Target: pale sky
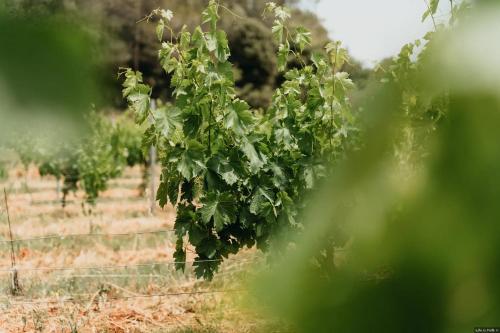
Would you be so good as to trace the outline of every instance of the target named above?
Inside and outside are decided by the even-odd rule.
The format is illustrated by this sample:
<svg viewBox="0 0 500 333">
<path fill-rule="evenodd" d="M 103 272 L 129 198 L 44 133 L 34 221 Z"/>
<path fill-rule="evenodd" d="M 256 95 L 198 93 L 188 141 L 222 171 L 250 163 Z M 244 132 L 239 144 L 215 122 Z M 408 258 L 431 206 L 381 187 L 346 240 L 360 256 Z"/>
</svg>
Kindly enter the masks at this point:
<svg viewBox="0 0 500 333">
<path fill-rule="evenodd" d="M 349 49 L 350 54 L 368 66 L 372 65 L 383 58 L 396 55 L 404 44 L 424 36 L 426 32 L 432 29 L 432 22 L 428 20 L 423 24 L 420 19 L 426 8 L 425 0 L 321 0 L 316 4 L 310 0 L 303 0 L 302 6 L 314 12 L 319 16 L 330 33 L 331 38 L 342 41 L 345 47 Z M 449 10 L 448 1 L 442 1 L 442 5 L 437 16 L 442 19 Z"/>
</svg>

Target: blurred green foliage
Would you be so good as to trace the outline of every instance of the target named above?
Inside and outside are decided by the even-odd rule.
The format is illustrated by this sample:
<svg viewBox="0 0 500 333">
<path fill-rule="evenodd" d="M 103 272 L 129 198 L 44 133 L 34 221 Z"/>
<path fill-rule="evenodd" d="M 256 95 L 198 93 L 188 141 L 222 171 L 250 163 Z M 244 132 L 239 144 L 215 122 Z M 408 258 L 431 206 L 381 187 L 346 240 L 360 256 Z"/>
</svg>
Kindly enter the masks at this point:
<svg viewBox="0 0 500 333">
<path fill-rule="evenodd" d="M 5 165 L 5 163 L 4 161 L 0 161 L 0 180 L 3 180 L 7 178 L 8 176 L 8 171 Z"/>
<path fill-rule="evenodd" d="M 9 15 L 1 12 L 0 19 L 0 42 L 8 52 L 2 52 L 0 59 L 0 73 L 4 86 L 11 98 L 22 107 L 19 110 L 41 103 L 46 103 L 48 107 L 70 106 L 74 108 L 87 108 L 94 97 L 92 93 L 93 81 L 92 69 L 88 60 L 92 56 L 89 36 L 87 36 L 73 24 L 69 24 L 56 17 L 52 18 L 28 15 L 24 16 Z M 29 81 L 26 76 L 30 77 Z"/>
<path fill-rule="evenodd" d="M 5 140 L 14 128 L 23 131 L 35 132 L 42 123 L 37 121 L 50 116 L 61 123 L 78 124 L 84 111 L 89 108 L 92 102 L 98 100 L 98 81 L 91 51 L 94 44 L 91 36 L 75 24 L 64 21 L 57 17 L 43 17 L 30 15 L 20 16 L 9 12 L 4 8 L 0 8 L 0 43 L 2 50 L 0 57 L 0 118 L 0 142 Z"/>
<path fill-rule="evenodd" d="M 473 332 L 475 327 L 497 327 L 500 311 L 500 212 L 497 205 L 500 195 L 500 152 L 499 148 L 500 100 L 499 80 L 500 48 L 498 43 L 486 43 L 500 37 L 500 9 L 497 3 L 482 7 L 479 2 L 467 14 L 467 19 L 452 18 L 451 25 L 438 27 L 437 32 L 427 36 L 427 44 L 420 53 L 412 50 L 412 45 L 406 45 L 390 67 L 385 84 L 368 88 L 370 93 L 364 102 L 365 125 L 362 149 L 353 153 L 345 163 L 335 168 L 333 177 L 315 197 L 305 220 L 308 226 L 283 261 L 259 283 L 257 289 L 267 309 L 292 321 L 298 332 L 432 332 L 459 333 Z M 332 247 L 332 240 L 342 234 L 345 241 L 333 244 L 332 264 L 327 271 L 318 259 L 325 256 L 325 248 Z"/>
</svg>

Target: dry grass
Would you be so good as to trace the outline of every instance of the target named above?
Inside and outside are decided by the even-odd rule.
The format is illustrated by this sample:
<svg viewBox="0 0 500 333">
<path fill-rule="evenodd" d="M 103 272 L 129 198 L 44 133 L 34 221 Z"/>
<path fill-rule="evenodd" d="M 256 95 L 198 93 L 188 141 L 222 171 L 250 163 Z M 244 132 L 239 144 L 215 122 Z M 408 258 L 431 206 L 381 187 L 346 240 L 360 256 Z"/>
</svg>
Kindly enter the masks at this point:
<svg viewBox="0 0 500 333">
<path fill-rule="evenodd" d="M 133 268 L 135 264 L 172 261 L 174 246 L 174 235 L 161 233 L 113 238 L 107 237 L 93 237 L 30 241 L 16 244 L 16 257 L 23 294 L 18 297 L 9 297 L 5 289 L 0 297 L 0 332 L 206 332 L 281 332 L 280 325 L 274 327 L 250 311 L 243 311 L 238 305 L 245 295 L 238 293 L 226 294 L 222 293 L 122 299 L 144 294 L 158 294 L 199 291 L 231 290 L 241 288 L 238 277 L 248 273 L 247 269 L 252 262 L 231 261 L 224 264 L 219 275 L 211 283 L 194 279 L 191 268 L 184 273 L 175 271 L 172 265 Z M 172 228 L 175 220 L 175 209 L 171 205 L 162 210 L 158 208 L 154 215 L 149 214 L 149 204 L 147 199 L 138 195 L 141 176 L 139 169 L 127 169 L 123 177 L 112 182 L 109 189 L 102 196 L 91 216 L 85 215 L 80 204 L 83 193 L 77 193 L 71 197 L 69 205 L 63 210 L 58 203 L 55 179 L 41 179 L 35 170 L 30 170 L 26 178 L 21 168 L 10 171 L 9 179 L 0 186 L 8 188 L 10 212 L 15 238 L 30 238 L 48 235 L 84 234 L 90 231 L 101 233 L 129 233 Z M 131 267 L 108 270 L 26 271 L 21 269 L 47 267 L 88 267 L 129 265 Z M 0 243 L 0 268 L 5 269 L 10 267 L 9 243 Z M 0 239 L 8 239 L 8 230 L 4 205 L 2 199 L 0 214 Z M 56 302 L 69 294 L 85 294 L 81 302 Z M 0 272 L 0 280 L 4 288 L 9 285 L 10 272 Z M 236 258 L 254 257 L 253 251 L 249 250 Z M 28 303 L 29 299 L 35 300 L 36 304 Z M 194 259 L 190 251 L 188 260 Z"/>
</svg>

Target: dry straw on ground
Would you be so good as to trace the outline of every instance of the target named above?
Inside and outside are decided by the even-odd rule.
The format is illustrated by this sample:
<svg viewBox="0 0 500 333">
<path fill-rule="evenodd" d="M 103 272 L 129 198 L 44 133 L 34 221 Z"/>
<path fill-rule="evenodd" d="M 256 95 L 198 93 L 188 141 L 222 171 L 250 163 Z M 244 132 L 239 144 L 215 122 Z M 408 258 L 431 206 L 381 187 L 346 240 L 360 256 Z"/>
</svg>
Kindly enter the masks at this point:
<svg viewBox="0 0 500 333">
<path fill-rule="evenodd" d="M 17 264 L 24 295 L 17 297 L 6 297 L 7 290 L 3 290 L 0 302 L 0 332 L 213 332 L 253 332 L 268 324 L 251 312 L 244 312 L 238 305 L 244 296 L 240 293 L 221 293 L 189 294 L 194 291 L 208 292 L 222 290 L 230 291 L 240 287 L 237 277 L 253 262 L 246 260 L 254 254 L 250 249 L 237 257 L 245 260 L 235 260 L 224 264 L 221 272 L 212 283 L 196 280 L 190 269 L 184 274 L 175 272 L 173 265 L 108 270 L 28 271 L 44 267 L 65 267 L 130 266 L 146 263 L 171 261 L 175 245 L 173 235 L 165 233 L 117 237 L 91 237 L 37 240 L 16 243 Z M 12 171 L 8 180 L 0 185 L 8 190 L 14 239 L 36 238 L 45 235 L 63 235 L 93 233 L 106 234 L 139 233 L 143 231 L 172 229 L 175 218 L 175 209 L 169 206 L 162 210 L 158 209 L 153 216 L 148 212 L 149 204 L 146 198 L 140 197 L 138 188 L 141 182 L 140 169 L 129 169 L 123 177 L 112 182 L 109 190 L 103 193 L 92 216 L 84 215 L 80 204 L 83 193 L 77 193 L 69 198 L 70 204 L 63 210 L 58 201 L 55 179 L 41 179 L 34 170 L 30 170 L 26 179 L 20 170 Z M 8 239 L 8 229 L 5 221 L 5 212 L 2 207 L 0 214 L 0 239 Z M 59 302 L 77 291 L 92 295 L 77 302 Z M 0 252 L 0 267 L 7 269 L 10 265 L 9 252 L 4 250 L 7 241 Z M 144 295 L 188 292 L 188 294 L 148 297 L 140 297 Z M 188 260 L 194 260 L 193 251 L 188 251 Z M 2 281 L 7 277 L 0 274 Z"/>
</svg>

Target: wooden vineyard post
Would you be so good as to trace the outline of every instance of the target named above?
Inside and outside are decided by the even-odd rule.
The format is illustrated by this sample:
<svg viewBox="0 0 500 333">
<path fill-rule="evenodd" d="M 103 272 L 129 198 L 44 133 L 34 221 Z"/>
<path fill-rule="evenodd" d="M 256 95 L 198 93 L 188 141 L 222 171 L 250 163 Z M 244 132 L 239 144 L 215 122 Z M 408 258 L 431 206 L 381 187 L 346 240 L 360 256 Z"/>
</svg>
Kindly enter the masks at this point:
<svg viewBox="0 0 500 333">
<path fill-rule="evenodd" d="M 11 225 L 7 194 L 5 187 L 4 190 L 4 197 L 7 216 L 9 231 L 10 246 L 11 256 L 11 282 L 10 291 L 13 296 L 21 295 L 21 288 L 19 283 L 18 274 L 16 267 L 16 261 L 14 247 L 14 243 Z"/>
<path fill-rule="evenodd" d="M 156 154 L 156 148 L 153 144 L 150 148 L 149 153 L 149 161 L 150 161 L 149 165 L 150 171 L 149 169 L 150 183 L 150 214 L 154 214 L 156 202 L 156 191 L 155 176 Z M 154 110 L 156 105 L 154 100 L 152 100 L 151 103 L 151 109 Z"/>
<path fill-rule="evenodd" d="M 61 188 L 60 185 L 60 179 L 58 176 L 56 179 L 56 196 L 58 201 L 60 197 Z"/>
<path fill-rule="evenodd" d="M 150 148 L 150 213 L 153 214 L 155 209 L 156 201 L 155 193 L 156 191 L 155 176 L 156 154 L 156 149 L 153 145 Z"/>
</svg>

